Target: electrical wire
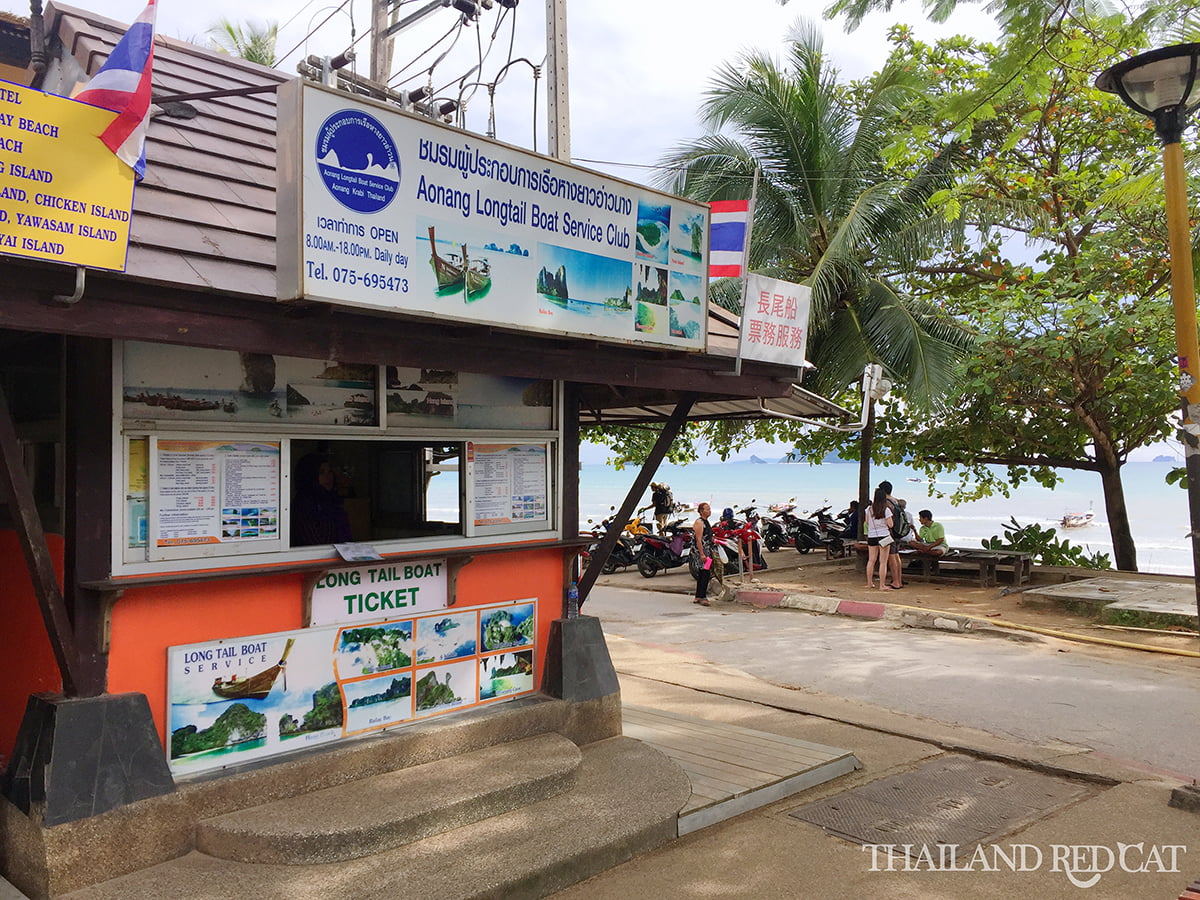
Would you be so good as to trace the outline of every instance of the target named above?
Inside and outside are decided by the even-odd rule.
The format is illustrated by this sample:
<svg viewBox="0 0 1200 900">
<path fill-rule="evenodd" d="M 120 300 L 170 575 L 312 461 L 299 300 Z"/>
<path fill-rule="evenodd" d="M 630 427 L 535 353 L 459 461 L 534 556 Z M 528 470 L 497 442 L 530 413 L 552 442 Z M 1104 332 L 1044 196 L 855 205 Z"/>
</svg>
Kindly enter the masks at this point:
<svg viewBox="0 0 1200 900">
<path fill-rule="evenodd" d="M 391 87 L 416 77 L 427 74 L 424 69 L 405 78 L 401 78 L 407 69 L 415 65 L 425 56 L 433 51 L 452 34 L 461 30 L 461 21 L 457 21 L 451 28 L 431 45 L 416 56 L 387 81 Z M 429 74 L 433 73 L 430 67 Z"/>
<path fill-rule="evenodd" d="M 281 64 L 297 50 L 304 45 L 326 24 L 338 13 L 343 11 L 345 7 L 351 0 L 343 0 L 343 2 L 332 11 L 316 28 L 310 29 L 309 33 L 299 42 L 286 53 L 278 57 L 277 65 Z"/>
</svg>

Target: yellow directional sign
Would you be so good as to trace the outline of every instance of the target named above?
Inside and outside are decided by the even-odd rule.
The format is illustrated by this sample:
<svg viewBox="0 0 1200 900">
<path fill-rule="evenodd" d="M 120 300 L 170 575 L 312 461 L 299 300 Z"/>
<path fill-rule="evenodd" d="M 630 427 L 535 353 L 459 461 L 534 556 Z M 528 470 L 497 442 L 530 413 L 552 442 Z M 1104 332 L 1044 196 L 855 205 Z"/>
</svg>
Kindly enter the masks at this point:
<svg viewBox="0 0 1200 900">
<path fill-rule="evenodd" d="M 132 169 L 120 161 L 98 138 L 117 113 L 0 80 L 0 253 L 87 267 L 124 271 L 131 218 L 134 178 Z"/>
</svg>

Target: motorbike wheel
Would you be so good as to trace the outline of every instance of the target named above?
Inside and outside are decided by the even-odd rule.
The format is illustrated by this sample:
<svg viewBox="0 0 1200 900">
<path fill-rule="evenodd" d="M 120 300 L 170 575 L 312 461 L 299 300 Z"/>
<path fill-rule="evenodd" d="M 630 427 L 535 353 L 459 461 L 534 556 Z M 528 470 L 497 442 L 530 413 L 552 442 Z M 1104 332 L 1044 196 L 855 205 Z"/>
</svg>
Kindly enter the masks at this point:
<svg viewBox="0 0 1200 900">
<path fill-rule="evenodd" d="M 651 557 L 646 555 L 641 555 L 637 562 L 638 571 L 643 577 L 650 578 L 654 576 L 659 571 L 660 567 L 657 561 Z"/>
<path fill-rule="evenodd" d="M 765 536 L 764 541 L 766 548 L 769 552 L 777 552 L 783 545 L 783 540 L 781 536 L 774 533 L 770 533 Z"/>
<path fill-rule="evenodd" d="M 797 548 L 798 552 L 805 554 L 809 553 L 811 551 L 812 547 L 808 545 L 799 545 L 798 543 Z"/>
<path fill-rule="evenodd" d="M 602 574 L 609 575 L 614 573 L 617 568 L 616 562 L 611 557 L 604 562 L 601 570 Z"/>
</svg>

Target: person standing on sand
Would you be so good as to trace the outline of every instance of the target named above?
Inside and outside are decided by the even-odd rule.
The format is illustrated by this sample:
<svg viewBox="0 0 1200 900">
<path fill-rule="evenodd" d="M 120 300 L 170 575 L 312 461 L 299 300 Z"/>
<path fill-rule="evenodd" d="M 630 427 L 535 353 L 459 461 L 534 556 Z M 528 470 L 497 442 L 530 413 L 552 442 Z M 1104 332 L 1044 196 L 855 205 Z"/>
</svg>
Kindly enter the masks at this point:
<svg viewBox="0 0 1200 900">
<path fill-rule="evenodd" d="M 876 489 L 872 503 L 866 508 L 865 519 L 867 529 L 868 559 L 866 568 L 867 588 L 874 588 L 873 568 L 878 567 L 879 590 L 893 590 L 887 583 L 890 544 L 893 540 L 891 535 L 892 511 L 888 503 L 887 493 L 882 485 Z"/>
</svg>

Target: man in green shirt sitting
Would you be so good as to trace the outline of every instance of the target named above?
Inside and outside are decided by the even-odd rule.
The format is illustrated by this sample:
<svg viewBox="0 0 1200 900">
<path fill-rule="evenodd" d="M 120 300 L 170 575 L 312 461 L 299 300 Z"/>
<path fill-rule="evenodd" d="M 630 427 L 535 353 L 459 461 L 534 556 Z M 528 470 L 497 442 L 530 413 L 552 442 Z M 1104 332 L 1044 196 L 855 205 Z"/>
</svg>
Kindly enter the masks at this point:
<svg viewBox="0 0 1200 900">
<path fill-rule="evenodd" d="M 931 510 L 920 510 L 918 514 L 920 526 L 917 539 L 910 540 L 910 546 L 920 554 L 939 557 L 945 554 L 947 550 L 944 527 L 940 524 L 934 522 Z"/>
</svg>

